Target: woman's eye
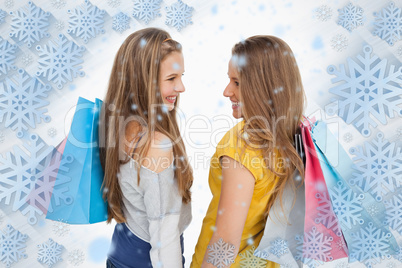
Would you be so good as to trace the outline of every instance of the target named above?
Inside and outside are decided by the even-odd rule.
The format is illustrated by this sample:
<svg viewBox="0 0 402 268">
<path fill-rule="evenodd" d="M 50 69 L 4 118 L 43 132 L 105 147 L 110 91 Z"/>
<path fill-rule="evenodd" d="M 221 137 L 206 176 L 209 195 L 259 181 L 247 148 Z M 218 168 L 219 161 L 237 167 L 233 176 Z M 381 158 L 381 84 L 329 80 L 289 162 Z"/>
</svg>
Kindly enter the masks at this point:
<svg viewBox="0 0 402 268">
<path fill-rule="evenodd" d="M 235 82 L 236 86 L 239 86 L 239 82 Z"/>
<path fill-rule="evenodd" d="M 175 79 L 175 78 L 176 77 L 172 77 L 167 80 L 172 81 Z"/>
</svg>

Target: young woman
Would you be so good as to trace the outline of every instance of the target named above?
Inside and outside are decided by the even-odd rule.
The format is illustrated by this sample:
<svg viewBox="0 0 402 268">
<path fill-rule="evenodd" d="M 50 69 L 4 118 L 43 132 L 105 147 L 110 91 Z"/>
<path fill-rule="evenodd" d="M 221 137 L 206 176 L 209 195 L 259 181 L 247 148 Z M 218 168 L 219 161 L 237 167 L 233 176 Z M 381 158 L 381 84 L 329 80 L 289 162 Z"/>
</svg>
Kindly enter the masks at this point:
<svg viewBox="0 0 402 268">
<path fill-rule="evenodd" d="M 232 57 L 229 63 L 228 75 L 230 80 L 223 94 L 231 100 L 234 117 L 245 119 L 227 132 L 218 145 L 211 161 L 209 183 L 213 197 L 203 222 L 201 233 L 192 260 L 191 267 L 249 267 L 250 263 L 263 263 L 264 267 L 279 267 L 279 265 L 253 256 L 254 249 L 258 246 L 263 234 L 267 215 L 276 198 L 280 198 L 286 183 L 292 183 L 295 169 L 304 177 L 303 163 L 293 144 L 293 138 L 298 131 L 304 105 L 304 93 L 300 74 L 293 53 L 287 44 L 280 39 L 272 36 L 253 36 L 235 45 L 232 51 Z"/>
<path fill-rule="evenodd" d="M 185 89 L 181 79 L 185 68 L 180 44 L 172 39 L 167 32 L 154 28 L 147 28 L 133 33 L 124 41 L 115 58 L 103 107 L 100 130 L 105 135 L 99 139 L 106 145 L 101 152 L 101 159 L 105 174 L 104 179 L 104 198 L 108 203 L 108 224 L 113 219 L 117 222 L 108 256 L 107 267 L 184 267 L 182 232 L 191 222 L 190 189 L 193 179 L 192 170 L 188 163 L 184 146 L 178 127 L 175 108 L 179 100 L 179 96 Z"/>
</svg>

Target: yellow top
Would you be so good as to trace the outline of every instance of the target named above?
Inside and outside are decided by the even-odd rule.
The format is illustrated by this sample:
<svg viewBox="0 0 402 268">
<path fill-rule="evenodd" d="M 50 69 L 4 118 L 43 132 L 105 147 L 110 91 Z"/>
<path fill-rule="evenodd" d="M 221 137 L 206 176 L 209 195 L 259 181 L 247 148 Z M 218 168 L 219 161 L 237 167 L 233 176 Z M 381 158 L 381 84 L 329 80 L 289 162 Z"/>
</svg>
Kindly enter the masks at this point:
<svg viewBox="0 0 402 268">
<path fill-rule="evenodd" d="M 213 234 L 221 191 L 222 168 L 219 160 L 223 155 L 228 156 L 239 162 L 249 170 L 254 177 L 255 181 L 254 191 L 242 235 L 239 249 L 239 253 L 231 267 L 260 267 L 279 268 L 281 265 L 254 256 L 253 253 L 258 246 L 264 232 L 265 222 L 264 214 L 267 209 L 267 204 L 270 198 L 269 192 L 272 190 L 275 184 L 275 176 L 266 166 L 261 150 L 254 150 L 248 146 L 244 148 L 245 143 L 239 136 L 244 126 L 244 121 L 242 121 L 228 131 L 219 143 L 210 163 L 209 184 L 213 196 L 204 220 L 201 231 L 195 250 L 190 267 L 195 268 L 201 267 L 202 262 L 208 245 Z M 275 161 L 276 157 L 274 153 L 267 161 Z"/>
</svg>

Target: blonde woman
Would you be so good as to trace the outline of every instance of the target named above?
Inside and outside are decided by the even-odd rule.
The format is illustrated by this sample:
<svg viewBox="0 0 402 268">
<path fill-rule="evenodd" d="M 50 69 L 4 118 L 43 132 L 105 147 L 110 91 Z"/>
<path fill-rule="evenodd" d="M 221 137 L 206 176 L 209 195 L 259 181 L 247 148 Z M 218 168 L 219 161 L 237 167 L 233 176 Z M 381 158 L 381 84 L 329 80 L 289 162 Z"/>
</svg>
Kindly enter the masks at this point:
<svg viewBox="0 0 402 268">
<path fill-rule="evenodd" d="M 130 34 L 121 46 L 115 58 L 103 107 L 100 129 L 100 141 L 105 143 L 101 153 L 101 160 L 104 171 L 104 198 L 108 203 L 108 224 L 113 219 L 117 222 L 108 256 L 107 267 L 184 267 L 182 232 L 191 222 L 190 189 L 193 179 L 192 171 L 188 164 L 184 144 L 181 138 L 176 119 L 176 107 L 181 93 L 185 90 L 182 80 L 184 65 L 181 45 L 172 39 L 167 32 L 154 28 L 148 28 Z"/>
<path fill-rule="evenodd" d="M 286 183 L 294 180 L 292 175 L 296 169 L 304 177 L 303 162 L 293 145 L 293 138 L 298 131 L 304 105 L 304 93 L 300 74 L 293 53 L 287 44 L 279 38 L 271 36 L 253 36 L 237 44 L 233 48 L 228 70 L 229 82 L 223 94 L 232 102 L 232 110 L 234 118 L 244 118 L 235 127 L 228 131 L 218 145 L 215 153 L 212 158 L 209 176 L 209 184 L 213 196 L 205 217 L 190 267 L 246 267 L 253 259 L 254 249 L 258 246 L 263 234 L 267 215 L 275 200 L 281 196 Z M 279 267 L 279 264 L 259 259 L 267 267 Z"/>
</svg>

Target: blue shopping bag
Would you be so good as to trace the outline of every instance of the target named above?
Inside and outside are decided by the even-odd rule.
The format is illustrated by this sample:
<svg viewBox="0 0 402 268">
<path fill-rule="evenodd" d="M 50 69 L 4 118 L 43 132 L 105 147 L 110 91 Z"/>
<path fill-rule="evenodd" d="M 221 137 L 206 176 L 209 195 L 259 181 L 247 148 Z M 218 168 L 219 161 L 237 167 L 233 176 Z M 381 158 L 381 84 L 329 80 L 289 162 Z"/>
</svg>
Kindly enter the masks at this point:
<svg viewBox="0 0 402 268">
<path fill-rule="evenodd" d="M 102 185 L 104 173 L 100 163 L 98 137 L 98 127 L 99 115 L 102 104 L 102 100 L 96 99 L 95 103 L 80 97 L 78 101 L 69 134 L 68 134 L 64 149 L 63 154 L 72 156 L 74 160 L 71 164 L 68 175 L 72 179 L 68 184 L 68 195 L 72 197 L 72 203 L 55 206 L 52 211 L 48 211 L 46 217 L 48 219 L 65 222 L 71 224 L 88 224 L 100 222 L 107 220 L 107 204 L 102 197 Z M 55 187 L 56 189 L 59 175 L 56 179 Z M 67 187 L 64 183 L 63 187 Z"/>
</svg>

